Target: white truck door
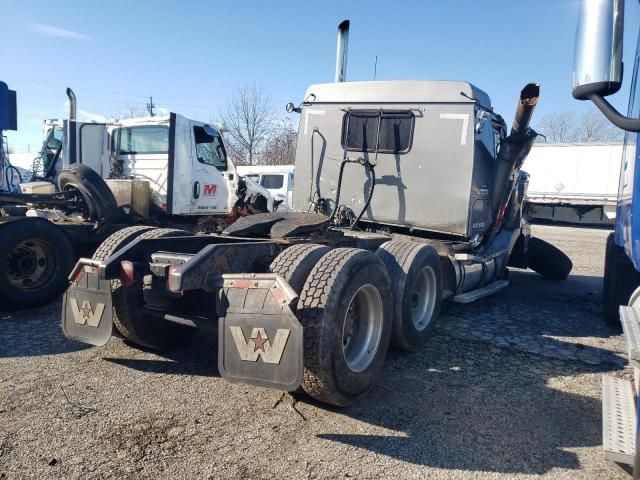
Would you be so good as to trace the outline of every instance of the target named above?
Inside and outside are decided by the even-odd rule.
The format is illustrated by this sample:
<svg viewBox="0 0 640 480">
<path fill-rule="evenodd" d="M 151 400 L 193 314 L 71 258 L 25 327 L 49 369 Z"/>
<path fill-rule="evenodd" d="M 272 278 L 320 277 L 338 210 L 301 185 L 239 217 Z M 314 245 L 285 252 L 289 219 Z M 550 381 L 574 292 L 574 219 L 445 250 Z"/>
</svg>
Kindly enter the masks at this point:
<svg viewBox="0 0 640 480">
<path fill-rule="evenodd" d="M 236 196 L 229 193 L 235 193 L 234 187 L 236 180 L 233 168 L 228 161 L 225 148 L 218 130 L 200 122 L 195 122 L 176 114 L 171 114 L 170 128 L 169 169 L 171 208 L 169 213 L 183 215 L 216 215 L 229 213 Z"/>
<path fill-rule="evenodd" d="M 206 124 L 192 124 L 193 147 L 195 154 L 192 161 L 192 214 L 224 214 L 229 212 L 232 206 L 230 199 L 235 199 L 235 184 L 236 180 L 228 161 L 226 151 L 220 134 L 218 130 Z"/>
</svg>

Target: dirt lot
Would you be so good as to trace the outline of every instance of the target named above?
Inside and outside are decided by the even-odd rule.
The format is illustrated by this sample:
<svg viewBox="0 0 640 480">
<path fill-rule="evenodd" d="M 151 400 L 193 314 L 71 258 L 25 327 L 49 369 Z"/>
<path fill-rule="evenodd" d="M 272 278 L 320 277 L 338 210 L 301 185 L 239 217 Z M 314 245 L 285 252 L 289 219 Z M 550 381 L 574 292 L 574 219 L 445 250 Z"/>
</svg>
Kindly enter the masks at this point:
<svg viewBox="0 0 640 480">
<path fill-rule="evenodd" d="M 536 226 L 533 232 L 562 248 L 574 261 L 573 275 L 563 283 L 548 282 L 532 272 L 511 271 L 511 288 L 468 306 L 450 305 L 445 308 L 435 338 L 417 354 L 389 353 L 382 379 L 368 397 L 350 409 L 331 409 L 302 397 L 294 399 L 274 391 L 228 384 L 217 375 L 215 331 L 204 332 L 189 345 L 164 355 L 137 350 L 116 339 L 97 349 L 64 340 L 59 327 L 59 304 L 29 311 L 0 314 L 0 478 L 158 478 L 483 478 L 627 478 L 602 458 L 600 389 L 602 373 L 621 370 L 624 365 L 622 336 L 604 327 L 600 319 L 601 279 L 606 231 Z"/>
</svg>

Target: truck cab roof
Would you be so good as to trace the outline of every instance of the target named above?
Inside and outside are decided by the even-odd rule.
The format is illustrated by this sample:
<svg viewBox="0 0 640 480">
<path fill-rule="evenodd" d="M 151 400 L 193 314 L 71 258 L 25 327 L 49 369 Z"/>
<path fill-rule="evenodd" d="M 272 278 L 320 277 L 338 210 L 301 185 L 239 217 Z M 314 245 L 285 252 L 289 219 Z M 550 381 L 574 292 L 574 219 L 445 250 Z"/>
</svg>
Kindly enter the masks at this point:
<svg viewBox="0 0 640 480">
<path fill-rule="evenodd" d="M 364 103 L 470 103 L 476 101 L 486 108 L 491 108 L 491 102 L 487 93 L 467 81 L 411 80 L 394 80 L 392 81 L 368 81 L 329 83 L 310 85 L 305 94 L 305 102 L 312 104 L 325 103 L 343 103 L 347 104 Z"/>
</svg>

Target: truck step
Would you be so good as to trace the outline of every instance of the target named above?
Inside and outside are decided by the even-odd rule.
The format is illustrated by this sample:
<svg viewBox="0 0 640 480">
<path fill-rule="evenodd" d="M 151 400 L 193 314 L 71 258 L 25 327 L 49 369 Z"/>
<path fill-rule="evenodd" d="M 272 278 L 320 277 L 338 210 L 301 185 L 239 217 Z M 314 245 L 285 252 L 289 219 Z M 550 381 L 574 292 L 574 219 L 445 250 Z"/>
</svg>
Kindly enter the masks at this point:
<svg viewBox="0 0 640 480">
<path fill-rule="evenodd" d="M 611 461 L 629 465 L 633 465 L 636 448 L 636 425 L 635 402 L 632 382 L 606 375 L 603 378 L 602 398 L 603 418 L 603 448 L 605 458 Z"/>
<path fill-rule="evenodd" d="M 627 306 L 620 306 L 620 316 L 624 334 L 626 340 L 629 359 L 633 367 L 640 368 L 640 313 L 635 308 Z"/>
<path fill-rule="evenodd" d="M 479 299 L 495 293 L 501 290 L 509 285 L 509 280 L 498 280 L 492 283 L 478 289 L 472 290 L 468 292 L 457 295 L 453 298 L 453 302 L 465 304 L 470 303 Z"/>
</svg>

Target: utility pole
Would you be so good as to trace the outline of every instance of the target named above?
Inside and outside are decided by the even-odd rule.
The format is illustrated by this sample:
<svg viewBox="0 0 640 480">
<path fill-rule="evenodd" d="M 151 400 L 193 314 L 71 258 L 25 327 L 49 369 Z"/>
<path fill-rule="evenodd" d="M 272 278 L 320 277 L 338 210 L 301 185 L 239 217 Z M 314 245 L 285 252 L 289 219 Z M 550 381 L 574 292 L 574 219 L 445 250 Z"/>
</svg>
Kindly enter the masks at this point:
<svg viewBox="0 0 640 480">
<path fill-rule="evenodd" d="M 151 117 L 152 116 L 153 118 L 154 114 L 153 109 L 155 108 L 155 104 L 153 103 L 153 99 L 150 95 L 149 100 L 150 98 L 150 102 L 146 104 L 146 107 Z"/>
<path fill-rule="evenodd" d="M 377 65 L 378 57 L 376 54 L 375 58 L 374 67 L 374 71 L 373 80 L 376 80 L 377 70 Z"/>
</svg>

